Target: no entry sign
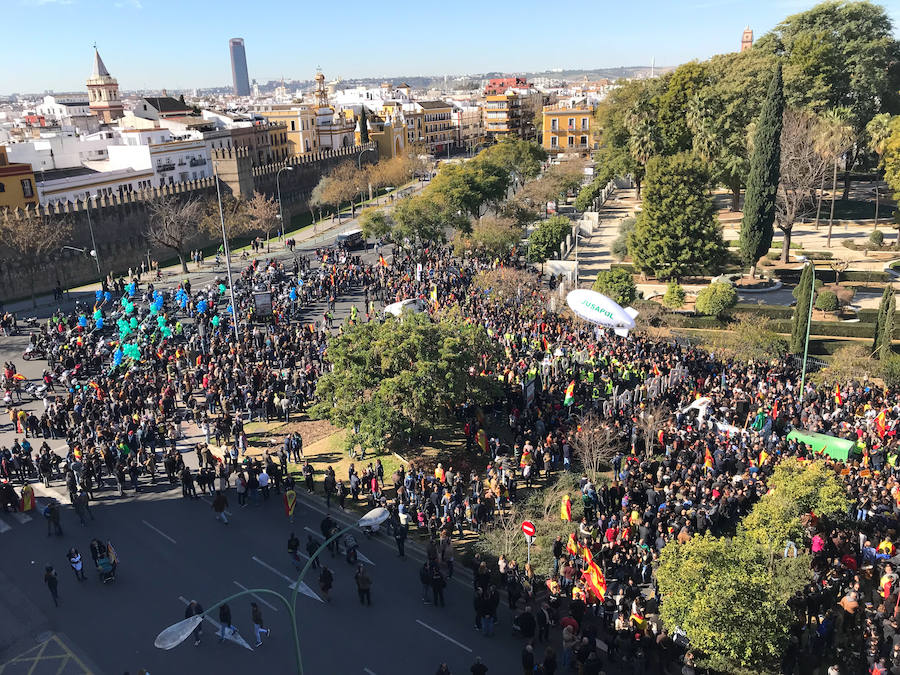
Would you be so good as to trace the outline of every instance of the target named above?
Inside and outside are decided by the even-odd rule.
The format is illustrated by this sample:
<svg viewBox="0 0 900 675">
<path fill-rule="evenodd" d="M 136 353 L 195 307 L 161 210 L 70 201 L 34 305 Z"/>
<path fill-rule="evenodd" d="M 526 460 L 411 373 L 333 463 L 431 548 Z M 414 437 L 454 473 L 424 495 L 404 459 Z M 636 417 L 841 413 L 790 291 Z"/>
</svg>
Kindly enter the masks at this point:
<svg viewBox="0 0 900 675">
<path fill-rule="evenodd" d="M 531 537 L 535 536 L 536 532 L 535 525 L 530 521 L 526 520 L 521 523 L 521 529 L 525 535 Z"/>
</svg>

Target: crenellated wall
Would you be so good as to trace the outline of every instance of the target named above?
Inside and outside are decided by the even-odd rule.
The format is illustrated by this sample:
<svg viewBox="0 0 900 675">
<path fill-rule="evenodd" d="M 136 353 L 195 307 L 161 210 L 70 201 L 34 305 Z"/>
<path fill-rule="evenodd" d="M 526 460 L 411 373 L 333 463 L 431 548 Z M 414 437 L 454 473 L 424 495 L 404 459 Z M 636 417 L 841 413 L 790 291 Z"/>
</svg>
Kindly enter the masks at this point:
<svg viewBox="0 0 900 675">
<path fill-rule="evenodd" d="M 154 260 L 172 258 L 172 250 L 150 248 L 145 235 L 148 224 L 147 201 L 161 196 L 187 199 L 216 197 L 215 179 L 211 177 L 146 190 L 102 196 L 86 200 L 60 202 L 26 209 L 0 212 L 0 219 L 22 219 L 39 214 L 64 218 L 73 225 L 69 246 L 91 249 L 89 218 L 93 229 L 103 273 L 125 274 L 130 267 L 138 268 L 149 252 Z M 289 159 L 285 162 L 253 167 L 246 148 L 218 149 L 212 150 L 212 159 L 225 191 L 249 199 L 255 190 L 276 198 L 276 176 L 283 167 L 290 166 L 292 171 L 282 171 L 279 180 L 285 219 L 289 223 L 292 215 L 306 210 L 306 200 L 320 178 L 342 163 L 349 161 L 367 163 L 377 162 L 377 144 L 371 142 L 363 146 L 354 146 Z M 96 280 L 96 269 L 93 259 L 74 251 L 62 250 L 48 257 L 46 267 L 35 277 L 35 293 L 51 292 L 58 282 L 67 287 Z M 27 278 L 15 269 L 16 252 L 0 243 L 0 301 L 30 296 L 32 288 Z M 210 239 L 199 232 L 194 247 L 202 247 L 211 243 Z M 358 158 L 361 151 L 375 149 Z"/>
</svg>

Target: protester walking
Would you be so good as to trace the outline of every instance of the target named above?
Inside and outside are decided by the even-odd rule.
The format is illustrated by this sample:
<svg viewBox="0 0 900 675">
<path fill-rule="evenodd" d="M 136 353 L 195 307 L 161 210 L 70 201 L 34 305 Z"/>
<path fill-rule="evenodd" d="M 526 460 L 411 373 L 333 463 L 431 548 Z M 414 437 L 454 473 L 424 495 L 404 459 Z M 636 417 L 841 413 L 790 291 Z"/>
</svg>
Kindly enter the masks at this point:
<svg viewBox="0 0 900 675">
<path fill-rule="evenodd" d="M 212 508 L 214 511 L 216 520 L 219 520 L 227 526 L 229 523 L 225 512 L 228 505 L 227 499 L 221 491 L 217 491 L 212 504 Z"/>
<path fill-rule="evenodd" d="M 260 647 L 262 645 L 261 634 L 264 633 L 268 639 L 271 635 L 270 629 L 264 627 L 262 614 L 257 603 L 255 602 L 251 602 L 251 618 L 253 623 L 256 642 L 256 647 Z"/>
<path fill-rule="evenodd" d="M 361 563 L 356 570 L 355 579 L 360 603 L 371 606 L 371 592 L 372 581 Z"/>
<path fill-rule="evenodd" d="M 53 600 L 55 606 L 59 607 L 58 580 L 58 576 L 53 567 L 49 565 L 45 567 L 44 581 L 47 586 Z"/>
</svg>

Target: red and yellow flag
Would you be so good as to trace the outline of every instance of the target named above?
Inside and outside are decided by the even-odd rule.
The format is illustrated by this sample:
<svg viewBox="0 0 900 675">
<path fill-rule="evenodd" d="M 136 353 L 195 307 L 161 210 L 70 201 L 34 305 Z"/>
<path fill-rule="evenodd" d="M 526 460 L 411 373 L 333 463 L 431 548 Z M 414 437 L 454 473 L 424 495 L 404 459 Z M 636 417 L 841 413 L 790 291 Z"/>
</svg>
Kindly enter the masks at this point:
<svg viewBox="0 0 900 675">
<path fill-rule="evenodd" d="M 476 433 L 476 441 L 478 445 L 481 449 L 482 453 L 487 453 L 487 438 L 486 433 L 484 429 L 479 429 Z"/>
<path fill-rule="evenodd" d="M 710 469 L 714 468 L 713 467 L 713 458 L 709 448 L 706 448 L 704 458 L 704 466 Z"/>
<path fill-rule="evenodd" d="M 880 437 L 884 438 L 886 430 L 887 423 L 886 422 L 886 410 L 882 410 L 879 414 L 875 419 L 875 423 Z"/>
<path fill-rule="evenodd" d="M 386 267 L 388 266 L 386 261 L 383 256 L 384 255 L 379 254 L 379 263 L 381 267 Z"/>
<path fill-rule="evenodd" d="M 570 498 L 568 494 L 563 496 L 561 503 L 561 519 L 565 521 L 572 521 L 571 506 L 571 502 Z"/>
<path fill-rule="evenodd" d="M 578 554 L 578 546 L 575 533 L 570 533 L 567 541 L 566 548 L 567 552 L 574 556 Z"/>
<path fill-rule="evenodd" d="M 834 395 L 835 402 L 838 406 L 842 405 L 843 401 L 839 383 L 835 382 Z"/>
</svg>

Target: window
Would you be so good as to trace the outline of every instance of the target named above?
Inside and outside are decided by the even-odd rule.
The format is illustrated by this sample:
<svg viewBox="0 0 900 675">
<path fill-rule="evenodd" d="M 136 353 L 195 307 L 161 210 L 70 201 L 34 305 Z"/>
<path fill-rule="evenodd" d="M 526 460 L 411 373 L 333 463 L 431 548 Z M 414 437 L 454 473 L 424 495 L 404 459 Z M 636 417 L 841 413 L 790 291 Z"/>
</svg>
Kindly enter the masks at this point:
<svg viewBox="0 0 900 675">
<path fill-rule="evenodd" d="M 567 143 L 569 147 L 574 147 L 574 143 L 575 139 L 574 136 L 568 136 L 567 139 Z"/>
<path fill-rule="evenodd" d="M 587 146 L 588 141 L 586 135 L 582 135 L 580 138 L 580 145 L 585 146 Z"/>
<path fill-rule="evenodd" d="M 569 129 L 574 129 L 575 127 L 575 118 L 568 118 L 568 125 Z"/>
<path fill-rule="evenodd" d="M 26 198 L 30 198 L 34 196 L 33 187 L 32 183 L 30 179 L 22 179 L 21 183 L 23 195 Z"/>
<path fill-rule="evenodd" d="M 5 191 L 5 186 L 1 181 L 0 183 L 0 193 L 6 192 Z"/>
<path fill-rule="evenodd" d="M 588 118 L 584 116 L 581 120 L 581 129 L 583 130 L 587 130 L 588 128 Z"/>
<path fill-rule="evenodd" d="M 556 118 L 552 118 L 551 121 L 551 130 L 554 131 L 558 130 L 558 119 Z"/>
<path fill-rule="evenodd" d="M 558 139 L 556 136 L 552 136 L 550 140 L 551 140 L 551 147 L 557 147 L 558 145 Z"/>
</svg>

